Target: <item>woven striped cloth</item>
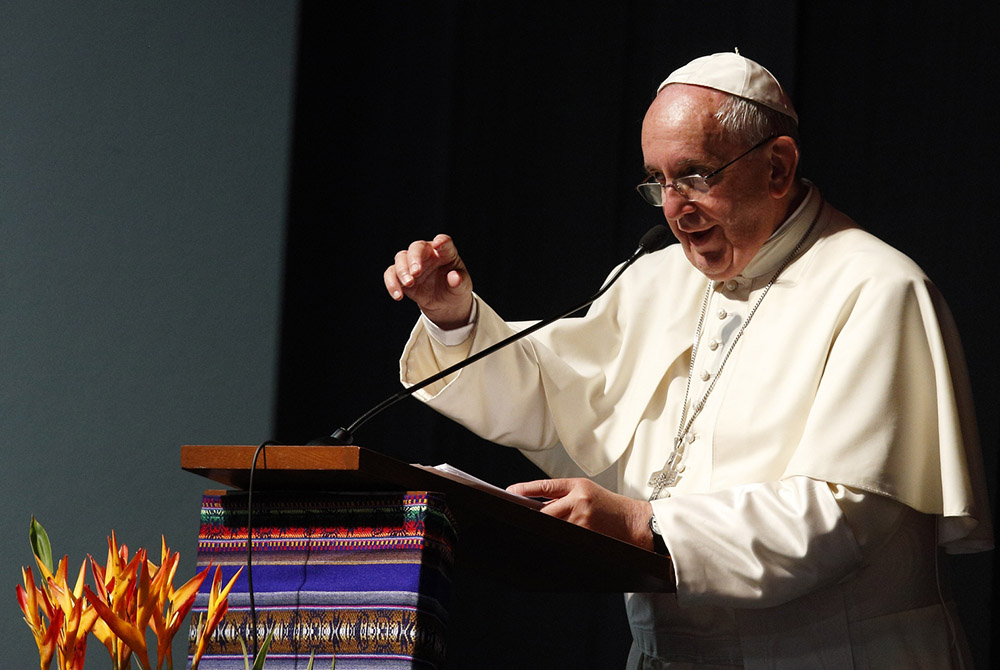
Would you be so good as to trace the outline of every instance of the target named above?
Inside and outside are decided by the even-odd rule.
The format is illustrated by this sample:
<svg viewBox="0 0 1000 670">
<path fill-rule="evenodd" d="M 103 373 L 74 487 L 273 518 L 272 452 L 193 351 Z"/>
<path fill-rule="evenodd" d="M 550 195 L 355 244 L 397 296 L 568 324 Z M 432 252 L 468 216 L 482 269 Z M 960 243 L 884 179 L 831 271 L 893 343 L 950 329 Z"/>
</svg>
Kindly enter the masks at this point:
<svg viewBox="0 0 1000 670">
<path fill-rule="evenodd" d="M 275 632 L 265 666 L 267 670 L 305 670 L 311 652 L 315 657 L 314 670 L 327 670 L 336 655 L 336 670 L 371 669 L 375 670 L 430 669 L 443 667 L 451 573 L 456 536 L 454 522 L 441 496 L 421 493 L 354 494 L 267 492 L 254 494 L 252 562 L 252 577 L 259 642 L 271 631 Z M 247 496 L 245 491 L 203 496 L 197 567 L 222 566 L 224 584 L 246 561 Z M 245 568 L 229 596 L 229 608 L 199 665 L 204 670 L 244 670 L 241 640 L 251 648 L 252 626 L 247 575 Z M 196 622 L 207 606 L 211 577 L 205 581 L 194 605 L 190 635 L 192 655 Z"/>
</svg>

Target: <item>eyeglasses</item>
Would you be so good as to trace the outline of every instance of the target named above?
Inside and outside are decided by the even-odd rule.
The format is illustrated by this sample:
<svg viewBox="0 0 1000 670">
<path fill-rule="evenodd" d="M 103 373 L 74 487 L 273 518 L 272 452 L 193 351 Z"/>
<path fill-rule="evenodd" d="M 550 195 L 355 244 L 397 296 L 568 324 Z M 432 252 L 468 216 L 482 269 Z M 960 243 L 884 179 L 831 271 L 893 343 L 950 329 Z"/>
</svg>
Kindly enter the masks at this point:
<svg viewBox="0 0 1000 670">
<path fill-rule="evenodd" d="M 727 163 L 705 175 L 695 174 L 677 178 L 667 183 L 659 183 L 654 176 L 650 176 L 648 180 L 640 184 L 636 188 L 645 201 L 656 207 L 662 207 L 665 200 L 665 192 L 667 188 L 672 188 L 685 199 L 689 201 L 698 201 L 709 192 L 710 188 L 709 180 L 718 175 L 727 168 L 776 137 L 777 136 L 769 136 Z"/>
</svg>

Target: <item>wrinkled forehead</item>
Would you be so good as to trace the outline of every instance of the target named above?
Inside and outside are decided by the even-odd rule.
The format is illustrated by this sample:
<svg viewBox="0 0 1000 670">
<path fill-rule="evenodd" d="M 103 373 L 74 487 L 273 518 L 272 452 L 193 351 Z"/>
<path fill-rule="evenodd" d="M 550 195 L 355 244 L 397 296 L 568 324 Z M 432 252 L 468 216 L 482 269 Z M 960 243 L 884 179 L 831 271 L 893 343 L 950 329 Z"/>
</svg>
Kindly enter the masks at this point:
<svg viewBox="0 0 1000 670">
<path fill-rule="evenodd" d="M 675 84 L 662 88 L 647 110 L 642 127 L 642 137 L 644 152 L 649 141 L 691 143 L 714 145 L 722 142 L 723 138 L 721 125 L 715 115 L 728 96 L 724 93 L 704 87 L 684 84 Z"/>
</svg>

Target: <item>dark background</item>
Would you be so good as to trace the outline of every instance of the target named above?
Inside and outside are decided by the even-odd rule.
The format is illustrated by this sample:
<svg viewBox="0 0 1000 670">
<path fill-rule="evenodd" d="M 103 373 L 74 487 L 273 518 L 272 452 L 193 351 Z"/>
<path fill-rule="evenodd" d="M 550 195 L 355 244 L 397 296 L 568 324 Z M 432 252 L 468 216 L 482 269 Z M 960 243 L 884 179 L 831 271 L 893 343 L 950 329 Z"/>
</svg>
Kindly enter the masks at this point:
<svg viewBox="0 0 1000 670">
<path fill-rule="evenodd" d="M 409 241 L 447 231 L 455 238 L 480 294 L 509 319 L 539 318 L 590 295 L 609 271 L 661 217 L 632 191 L 643 175 L 639 143 L 640 123 L 657 85 L 669 72 L 696 56 L 734 49 L 768 67 L 789 90 L 801 118 L 802 170 L 831 203 L 920 263 L 949 300 L 962 334 L 976 397 L 991 493 L 995 493 L 997 422 L 995 322 L 996 222 L 994 194 L 997 171 L 995 16 L 987 3 L 952 3 L 891 10 L 885 3 L 736 2 L 453 2 L 356 4 L 303 3 L 301 9 L 276 425 L 277 438 L 294 443 L 333 431 L 396 390 L 398 356 L 417 311 L 391 302 L 382 288 L 381 272 Z M 523 668 L 527 659 L 551 658 L 548 667 L 621 668 L 630 644 L 620 595 L 533 594 L 501 589 L 460 573 L 456 578 L 450 668 Z M 411 462 L 450 463 L 501 485 L 541 475 L 516 453 L 484 442 L 409 400 L 364 427 L 357 439 L 362 445 Z M 993 553 L 949 561 L 980 667 L 990 667 Z"/>
</svg>

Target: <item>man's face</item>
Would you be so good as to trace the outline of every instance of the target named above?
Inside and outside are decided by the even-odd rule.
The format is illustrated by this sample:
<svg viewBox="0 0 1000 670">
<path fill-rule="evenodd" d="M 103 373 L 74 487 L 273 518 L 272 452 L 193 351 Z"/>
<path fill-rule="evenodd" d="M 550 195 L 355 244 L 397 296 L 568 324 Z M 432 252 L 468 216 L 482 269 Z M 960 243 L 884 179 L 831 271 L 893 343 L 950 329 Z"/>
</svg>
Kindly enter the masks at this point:
<svg viewBox="0 0 1000 670">
<path fill-rule="evenodd" d="M 768 187 L 768 154 L 766 145 L 741 159 L 710 180 L 711 190 L 696 201 L 688 201 L 671 187 L 664 190 L 663 213 L 690 263 L 712 280 L 723 280 L 736 276 L 744 269 L 782 220 Z M 646 170 L 661 183 L 692 174 L 709 174 L 751 147 L 725 141 L 718 123 L 712 116 L 726 95 L 703 87 L 672 83 L 663 89 L 647 111 L 642 128 L 642 148 Z"/>
</svg>

